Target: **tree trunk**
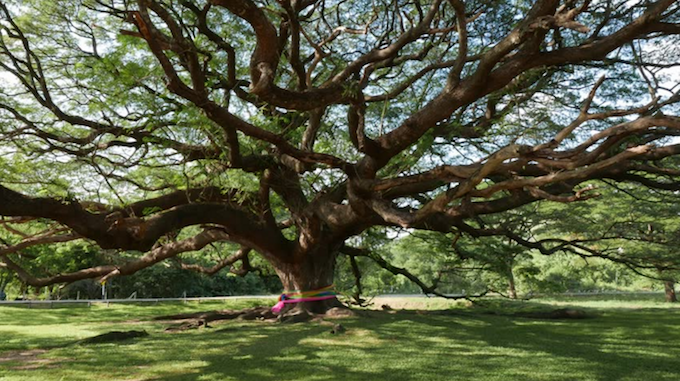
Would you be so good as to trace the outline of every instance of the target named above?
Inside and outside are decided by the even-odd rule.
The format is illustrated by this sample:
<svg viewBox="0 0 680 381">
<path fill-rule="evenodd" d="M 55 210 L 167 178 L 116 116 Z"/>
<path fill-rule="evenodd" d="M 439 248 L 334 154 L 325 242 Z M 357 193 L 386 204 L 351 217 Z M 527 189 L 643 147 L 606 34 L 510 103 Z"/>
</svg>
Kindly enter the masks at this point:
<svg viewBox="0 0 680 381">
<path fill-rule="evenodd" d="M 0 300 L 5 300 L 7 296 L 5 290 L 9 282 L 9 275 L 5 274 L 4 274 L 0 276 Z"/>
<path fill-rule="evenodd" d="M 675 283 L 674 281 L 666 280 L 668 281 L 664 281 L 665 292 L 666 302 L 677 302 L 677 297 L 675 291 Z"/>
<path fill-rule="evenodd" d="M 509 298 L 513 299 L 517 299 L 517 295 L 515 282 L 514 275 L 511 270 L 510 272 L 509 270 L 508 283 L 508 294 Z"/>
<path fill-rule="evenodd" d="M 311 291 L 319 290 L 328 286 L 333 285 L 336 258 L 337 254 L 323 251 L 316 251 L 305 256 L 303 260 L 293 263 L 283 262 L 273 263 L 274 267 L 284 287 L 284 293 L 289 293 Z M 322 314 L 331 308 L 344 306 L 335 297 L 330 299 L 316 301 L 293 303 L 287 303 L 281 312 L 283 314 L 303 310 L 307 312 L 318 314 Z"/>
</svg>

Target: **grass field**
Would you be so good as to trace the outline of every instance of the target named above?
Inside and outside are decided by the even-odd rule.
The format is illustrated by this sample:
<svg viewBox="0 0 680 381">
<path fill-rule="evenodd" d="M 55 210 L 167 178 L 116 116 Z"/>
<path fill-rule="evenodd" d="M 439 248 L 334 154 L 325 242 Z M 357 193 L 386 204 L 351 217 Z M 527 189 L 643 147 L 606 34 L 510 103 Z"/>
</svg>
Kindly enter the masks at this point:
<svg viewBox="0 0 680 381">
<path fill-rule="evenodd" d="M 387 298 L 374 302 L 410 310 L 396 313 L 372 312 L 367 316 L 342 319 L 347 332 L 341 335 L 331 335 L 329 326 L 321 323 L 287 325 L 241 321 L 215 322 L 214 327 L 169 334 L 162 332 L 168 324 L 150 321 L 151 317 L 172 313 L 246 307 L 270 301 L 239 301 L 227 303 L 177 304 L 147 306 L 121 305 L 43 309 L 0 307 L 0 381 L 59 380 L 278 380 L 381 380 L 631 380 L 680 380 L 680 308 L 642 298 L 604 301 L 590 298 L 552 299 L 526 302 L 490 301 L 472 307 L 435 299 L 403 299 Z M 583 308 L 595 317 L 581 320 L 547 320 L 515 316 L 518 311 L 552 310 L 566 305 Z M 119 343 L 81 345 L 73 342 L 111 330 L 147 330 L 150 336 Z"/>
</svg>

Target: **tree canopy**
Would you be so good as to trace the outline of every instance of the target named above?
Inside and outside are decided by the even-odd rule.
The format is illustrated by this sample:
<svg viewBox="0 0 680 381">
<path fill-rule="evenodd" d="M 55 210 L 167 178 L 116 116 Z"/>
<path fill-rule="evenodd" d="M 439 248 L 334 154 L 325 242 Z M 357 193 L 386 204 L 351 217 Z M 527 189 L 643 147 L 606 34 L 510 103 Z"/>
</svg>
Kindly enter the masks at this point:
<svg viewBox="0 0 680 381">
<path fill-rule="evenodd" d="M 553 253 L 573 245 L 532 239 L 504 224 L 488 225 L 483 219 L 541 201 L 572 203 L 597 196 L 593 180 L 636 184 L 668 193 L 679 190 L 679 131 L 680 4 L 675 1 L 582 0 L 498 1 L 208 0 L 84 0 L 64 2 L 0 1 L 0 66 L 3 86 L 0 90 L 0 215 L 5 243 L 0 250 L 0 266 L 14 271 L 24 282 L 36 286 L 130 274 L 160 262 L 222 242 L 232 243 L 233 254 L 223 257 L 215 266 L 243 273 L 255 268 L 249 259 L 256 253 L 272 265 L 288 290 L 315 290 L 331 284 L 337 255 L 370 256 L 357 237 L 375 227 L 428 231 L 473 237 L 504 236 L 516 244 Z M 19 256 L 27 246 L 76 240 L 91 240 L 102 248 L 130 251 L 133 255 L 38 277 L 20 265 Z M 412 252 L 413 256 L 427 262 L 428 253 Z M 382 258 L 372 256 L 382 267 L 390 268 Z"/>
</svg>

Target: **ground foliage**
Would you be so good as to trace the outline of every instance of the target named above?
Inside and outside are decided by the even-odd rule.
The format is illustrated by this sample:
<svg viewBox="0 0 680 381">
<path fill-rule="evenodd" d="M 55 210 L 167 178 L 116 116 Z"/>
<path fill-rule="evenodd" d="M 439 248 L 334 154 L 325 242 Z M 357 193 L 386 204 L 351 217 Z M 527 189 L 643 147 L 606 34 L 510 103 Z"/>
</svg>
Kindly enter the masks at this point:
<svg viewBox="0 0 680 381">
<path fill-rule="evenodd" d="M 379 302 L 392 304 L 394 311 L 373 311 L 370 317 L 344 319 L 339 321 L 347 330 L 342 334 L 330 334 L 333 324 L 316 323 L 289 325 L 237 320 L 213 323 L 212 327 L 165 334 L 166 323 L 152 321 L 153 316 L 210 309 L 243 308 L 263 301 L 255 301 L 224 304 L 134 306 L 100 306 L 43 310 L 2 307 L 3 318 L 0 327 L 4 339 L 0 344 L 0 376 L 7 380 L 115 380 L 128 379 L 151 380 L 289 380 L 338 379 L 373 380 L 379 377 L 397 380 L 449 380 L 453 377 L 480 380 L 522 379 L 531 380 L 637 380 L 649 377 L 658 380 L 675 380 L 678 376 L 678 354 L 677 308 L 640 297 L 626 300 L 604 300 L 600 298 L 514 302 L 491 300 L 475 307 L 456 305 L 441 300 L 387 298 Z M 112 331 L 146 330 L 150 336 L 113 343 L 71 345 L 75 341 Z M 579 320 L 558 320 L 522 317 L 517 315 L 557 309 L 566 307 L 584 309 L 596 317 Z"/>
</svg>

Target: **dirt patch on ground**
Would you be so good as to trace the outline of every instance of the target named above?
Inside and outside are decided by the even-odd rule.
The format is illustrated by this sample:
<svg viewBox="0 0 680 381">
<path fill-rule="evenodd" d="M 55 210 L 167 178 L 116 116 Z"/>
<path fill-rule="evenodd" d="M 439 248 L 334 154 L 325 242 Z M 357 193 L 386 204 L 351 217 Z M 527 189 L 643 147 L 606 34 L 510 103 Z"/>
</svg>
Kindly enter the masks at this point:
<svg viewBox="0 0 680 381">
<path fill-rule="evenodd" d="M 12 362 L 16 362 L 20 364 L 11 367 L 8 369 L 15 370 L 29 370 L 34 369 L 57 368 L 65 359 L 55 359 L 39 358 L 39 356 L 47 352 L 47 349 L 34 349 L 32 350 L 27 350 L 11 351 L 3 353 L 0 353 L 0 363 Z"/>
<path fill-rule="evenodd" d="M 149 336 L 145 331 L 113 331 L 68 344 L 39 349 L 9 351 L 0 354 L 0 365 L 7 363 L 17 363 L 8 369 L 15 370 L 46 369 L 59 367 L 62 363 L 74 360 L 73 358 L 59 358 L 55 359 L 49 358 L 38 357 L 46 353 L 51 349 L 67 347 L 71 345 L 78 345 L 117 342 L 142 337 Z"/>
<path fill-rule="evenodd" d="M 29 360 L 34 359 L 39 355 L 48 352 L 44 349 L 35 349 L 33 350 L 29 350 L 11 351 L 0 354 L 0 362 L 19 361 L 25 361 Z"/>
</svg>

